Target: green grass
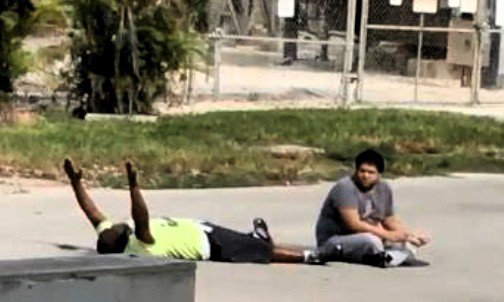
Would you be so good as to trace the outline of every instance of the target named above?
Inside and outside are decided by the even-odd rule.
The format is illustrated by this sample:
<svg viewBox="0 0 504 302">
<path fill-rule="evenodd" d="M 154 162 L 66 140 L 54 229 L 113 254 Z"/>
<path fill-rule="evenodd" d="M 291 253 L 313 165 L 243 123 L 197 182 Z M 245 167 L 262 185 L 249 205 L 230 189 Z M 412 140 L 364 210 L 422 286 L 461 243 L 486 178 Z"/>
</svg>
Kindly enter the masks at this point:
<svg viewBox="0 0 504 302">
<path fill-rule="evenodd" d="M 487 118 L 471 117 L 453 114 L 394 110 L 371 110 L 289 110 L 258 112 L 224 112 L 193 116 L 167 117 L 154 124 L 143 124 L 113 121 L 85 122 L 70 119 L 59 114 L 48 114 L 34 126 L 1 126 L 0 131 L 0 164 L 21 171 L 34 171 L 47 177 L 58 178 L 62 176 L 61 163 L 66 156 L 74 159 L 85 171 L 85 177 L 105 186 L 121 187 L 126 184 L 122 167 L 123 160 L 129 159 L 136 163 L 140 171 L 142 186 L 152 188 L 185 187 L 218 187 L 263 185 L 312 182 L 332 179 L 351 170 L 354 155 L 363 149 L 371 146 L 381 151 L 387 159 L 387 176 L 441 174 L 454 171 L 489 172 L 504 172 L 504 124 Z M 325 149 L 324 155 L 277 158 L 258 148 L 277 144 L 296 144 Z"/>
</svg>

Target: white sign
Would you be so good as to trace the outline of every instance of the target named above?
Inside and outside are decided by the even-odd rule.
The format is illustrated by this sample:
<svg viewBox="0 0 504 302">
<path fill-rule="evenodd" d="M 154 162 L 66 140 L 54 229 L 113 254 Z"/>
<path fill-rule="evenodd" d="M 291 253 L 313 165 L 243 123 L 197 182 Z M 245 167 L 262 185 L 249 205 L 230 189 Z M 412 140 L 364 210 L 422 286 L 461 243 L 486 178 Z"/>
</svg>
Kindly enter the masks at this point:
<svg viewBox="0 0 504 302">
<path fill-rule="evenodd" d="M 295 14 L 295 0 L 279 0 L 278 3 L 278 17 L 283 18 L 293 18 Z"/>
<path fill-rule="evenodd" d="M 461 6 L 460 6 L 462 14 L 463 13 L 469 13 L 473 14 L 477 12 L 478 2 L 478 0 L 461 0 Z"/>
<path fill-rule="evenodd" d="M 390 5 L 393 6 L 401 6 L 403 1 L 401 0 L 389 0 Z"/>
<path fill-rule="evenodd" d="M 461 0 L 448 0 L 448 7 L 453 8 L 459 8 L 461 5 Z"/>
<path fill-rule="evenodd" d="M 504 1 L 500 0 L 501 1 L 497 1 L 496 6 L 496 25 L 499 26 L 504 26 Z M 501 39 L 501 41 L 504 40 L 504 39 Z M 500 61 L 504 61 L 504 60 L 500 60 Z"/>
<path fill-rule="evenodd" d="M 413 11 L 416 13 L 428 13 L 433 14 L 437 13 L 438 7 L 438 0 L 414 0 L 413 5 Z"/>
</svg>

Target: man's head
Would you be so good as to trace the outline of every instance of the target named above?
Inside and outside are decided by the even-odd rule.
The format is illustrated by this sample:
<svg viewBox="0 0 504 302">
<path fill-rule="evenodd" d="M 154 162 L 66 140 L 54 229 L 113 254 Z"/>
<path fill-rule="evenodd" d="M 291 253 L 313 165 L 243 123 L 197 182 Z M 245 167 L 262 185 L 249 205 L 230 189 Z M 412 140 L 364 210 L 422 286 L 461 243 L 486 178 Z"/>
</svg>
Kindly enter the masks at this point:
<svg viewBox="0 0 504 302">
<path fill-rule="evenodd" d="M 379 176 L 384 170 L 384 160 L 381 154 L 371 149 L 368 149 L 358 154 L 355 160 L 355 171 L 354 178 L 358 185 L 363 189 L 371 189 L 379 180 Z"/>
<path fill-rule="evenodd" d="M 129 240 L 129 237 L 132 233 L 132 229 L 125 223 L 118 223 L 120 224 L 115 224 L 111 227 L 104 230 L 99 234 L 97 244 L 97 250 L 99 254 L 123 253 Z"/>
</svg>

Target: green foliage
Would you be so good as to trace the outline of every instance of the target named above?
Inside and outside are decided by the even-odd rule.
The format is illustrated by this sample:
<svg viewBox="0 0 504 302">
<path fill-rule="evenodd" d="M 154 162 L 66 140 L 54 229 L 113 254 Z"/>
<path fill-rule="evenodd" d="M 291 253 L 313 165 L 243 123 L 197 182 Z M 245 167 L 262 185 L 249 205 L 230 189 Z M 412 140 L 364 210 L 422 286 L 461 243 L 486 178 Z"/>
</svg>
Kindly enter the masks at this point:
<svg viewBox="0 0 504 302">
<path fill-rule="evenodd" d="M 207 14 L 208 10 L 208 6 L 209 0 L 186 0 L 186 5 L 188 9 L 188 16 L 187 21 L 188 19 L 190 25 L 193 26 L 196 31 L 205 33 L 208 32 L 208 22 L 207 24 L 208 16 Z"/>
<path fill-rule="evenodd" d="M 28 70 L 28 65 L 26 61 L 27 54 L 21 50 L 21 45 L 22 39 L 29 33 L 31 22 L 31 15 L 35 8 L 30 0 L 2 0 L 0 3 L 0 93 L 5 94 L 13 91 L 13 80 Z"/>
<path fill-rule="evenodd" d="M 26 52 L 22 50 L 22 40 L 30 33 L 43 27 L 66 27 L 66 17 L 62 7 L 57 0 L 37 0 L 32 2 L 31 0 L 2 0 L 0 3 L 0 92 L 3 96 L 2 99 L 7 100 L 7 94 L 13 92 L 13 81 L 18 77 L 27 71 L 32 64 L 30 55 Z"/>
<path fill-rule="evenodd" d="M 166 73 L 189 65 L 191 56 L 201 53 L 201 46 L 198 42 L 198 35 L 191 30 L 192 26 L 188 22 L 191 10 L 184 1 L 160 1 L 146 0 L 142 1 L 124 0 L 66 0 L 73 8 L 72 19 L 74 23 L 72 54 L 74 69 L 72 78 L 75 93 L 83 99 L 87 99 L 87 111 L 92 112 L 121 113 L 135 112 L 150 113 L 152 102 L 166 91 Z"/>
<path fill-rule="evenodd" d="M 151 124 L 138 124 L 121 121 L 83 122 L 50 115 L 33 127 L 17 126 L 0 128 L 0 167 L 11 166 L 21 170 L 42 170 L 41 174 L 59 176 L 61 160 L 69 155 L 87 170 L 86 177 L 103 185 L 120 186 L 125 184 L 121 164 L 124 159 L 133 160 L 139 167 L 144 187 L 152 188 L 167 187 L 217 187 L 278 184 L 330 180 L 352 170 L 354 156 L 364 148 L 372 147 L 381 151 L 387 159 L 387 172 L 388 176 L 405 175 L 424 175 L 466 171 L 475 172 L 504 172 L 504 124 L 490 119 L 449 114 L 388 110 L 302 110 L 260 112 L 223 112 L 194 116 L 168 117 Z M 326 154 L 280 157 L 264 151 L 263 147 L 279 144 L 296 144 L 324 149 Z"/>
<path fill-rule="evenodd" d="M 66 10 L 69 9 L 63 5 L 62 0 L 33 0 L 35 5 L 36 9 L 32 15 L 31 22 L 34 24 L 33 33 L 43 35 L 51 32 L 55 32 L 62 31 L 68 28 L 69 24 L 69 21 Z"/>
</svg>

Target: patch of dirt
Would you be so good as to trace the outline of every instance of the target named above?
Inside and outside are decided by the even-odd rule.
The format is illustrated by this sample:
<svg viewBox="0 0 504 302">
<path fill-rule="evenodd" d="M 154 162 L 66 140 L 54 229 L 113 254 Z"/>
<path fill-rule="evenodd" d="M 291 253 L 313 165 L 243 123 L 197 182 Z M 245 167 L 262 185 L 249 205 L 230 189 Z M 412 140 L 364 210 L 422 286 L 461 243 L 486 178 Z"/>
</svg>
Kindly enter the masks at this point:
<svg viewBox="0 0 504 302">
<path fill-rule="evenodd" d="M 325 150 L 319 148 L 309 147 L 297 145 L 274 145 L 276 146 L 264 147 L 260 148 L 265 152 L 271 154 L 273 157 L 278 158 L 297 159 L 304 158 L 318 154 L 324 154 Z"/>
</svg>

